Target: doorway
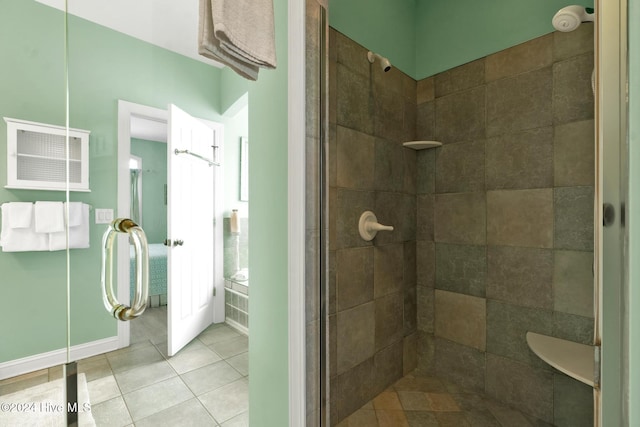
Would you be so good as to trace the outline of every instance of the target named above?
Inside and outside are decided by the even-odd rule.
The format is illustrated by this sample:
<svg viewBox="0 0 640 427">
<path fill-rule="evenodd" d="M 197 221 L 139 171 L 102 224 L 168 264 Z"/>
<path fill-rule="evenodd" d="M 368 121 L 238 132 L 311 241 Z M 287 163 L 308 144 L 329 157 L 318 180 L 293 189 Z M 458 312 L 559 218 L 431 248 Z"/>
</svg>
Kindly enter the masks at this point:
<svg viewBox="0 0 640 427">
<path fill-rule="evenodd" d="M 129 164 L 132 153 L 132 138 L 141 138 L 167 144 L 167 216 L 167 235 L 165 239 L 155 237 L 150 246 L 150 252 L 157 255 L 150 259 L 150 267 L 161 271 L 166 263 L 167 279 L 163 287 L 162 273 L 157 276 L 156 291 L 152 292 L 152 299 L 161 304 L 166 293 L 168 310 L 168 355 L 173 355 L 211 323 L 220 323 L 224 321 L 224 285 L 222 275 L 222 168 L 220 164 L 212 165 L 202 161 L 207 155 L 212 158 L 222 155 L 222 124 L 197 120 L 171 105 L 171 112 L 124 101 L 118 101 L 118 217 L 129 217 L 132 212 L 132 188 Z M 195 131 L 180 131 L 176 124 L 178 120 L 189 123 L 214 137 L 210 154 L 206 154 L 207 147 L 199 156 L 195 148 L 180 150 L 172 145 L 180 135 L 197 135 Z M 182 256 L 189 245 L 183 246 L 185 229 L 183 224 L 199 224 L 204 227 L 211 226 L 213 245 L 210 253 L 201 246 L 188 257 Z M 121 239 L 118 249 L 118 292 L 125 302 L 130 294 L 131 263 L 129 246 Z M 203 301 L 181 302 L 175 298 L 197 298 L 196 293 L 209 302 L 211 312 L 197 308 L 199 319 L 196 323 L 188 323 L 185 314 L 186 307 L 203 307 Z M 214 283 L 209 291 L 207 284 L 186 296 L 183 285 L 172 293 L 171 282 L 187 283 L 198 280 Z M 185 206 L 200 202 L 209 205 L 201 200 L 209 200 L 214 220 L 212 225 L 202 218 L 203 208 L 180 209 Z M 128 346 L 131 341 L 131 332 L 128 323 L 118 323 L 118 339 L 120 348 Z M 202 235 L 209 234 L 193 226 L 191 242 L 200 240 Z M 197 266 L 205 267 L 200 274 L 192 273 Z M 181 219 L 184 214 L 199 216 L 188 220 Z M 171 233 L 182 233 L 182 238 L 176 235 L 171 241 Z M 215 274 L 212 278 L 207 277 L 209 273 Z M 172 207 L 172 196 L 175 200 Z"/>
</svg>

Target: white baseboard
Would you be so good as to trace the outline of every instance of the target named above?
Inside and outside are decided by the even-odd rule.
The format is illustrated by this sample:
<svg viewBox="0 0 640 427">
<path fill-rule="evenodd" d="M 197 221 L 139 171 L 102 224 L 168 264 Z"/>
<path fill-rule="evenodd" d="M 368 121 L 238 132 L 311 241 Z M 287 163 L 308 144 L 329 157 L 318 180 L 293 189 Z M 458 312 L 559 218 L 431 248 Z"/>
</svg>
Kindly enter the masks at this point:
<svg viewBox="0 0 640 427">
<path fill-rule="evenodd" d="M 51 367 L 67 363 L 67 349 L 60 349 L 6 362 L 0 363 L 0 380 Z M 72 361 L 86 358 L 118 349 L 118 337 L 116 336 L 74 346 L 70 350 L 70 358 Z"/>
</svg>

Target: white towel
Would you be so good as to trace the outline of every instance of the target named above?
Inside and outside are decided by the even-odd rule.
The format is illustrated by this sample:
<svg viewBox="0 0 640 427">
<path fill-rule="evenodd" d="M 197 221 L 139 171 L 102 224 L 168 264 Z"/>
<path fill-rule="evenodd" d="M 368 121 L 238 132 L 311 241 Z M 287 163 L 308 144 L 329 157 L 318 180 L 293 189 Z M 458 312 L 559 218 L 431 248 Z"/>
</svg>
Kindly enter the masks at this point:
<svg viewBox="0 0 640 427">
<path fill-rule="evenodd" d="M 83 206 L 87 206 L 80 202 L 70 202 L 64 206 L 68 209 L 68 223 L 69 227 L 75 227 L 81 225 L 83 220 Z"/>
<path fill-rule="evenodd" d="M 212 0 L 212 12 L 214 32 L 215 37 L 220 41 L 221 48 L 231 55 L 260 67 L 273 69 L 277 66 L 275 43 L 273 0 Z"/>
<path fill-rule="evenodd" d="M 64 215 L 63 202 L 35 202 L 34 212 L 35 220 L 35 231 L 38 233 L 53 233 L 63 231 L 65 226 Z"/>
<path fill-rule="evenodd" d="M 219 40 L 215 38 L 212 16 L 211 4 L 211 0 L 200 0 L 199 27 L 199 39 L 198 48 L 199 54 L 206 57 L 223 63 L 243 77 L 253 81 L 257 80 L 259 67 L 257 65 L 248 63 L 244 61 L 239 60 L 222 49 Z"/>
<path fill-rule="evenodd" d="M 45 251 L 49 249 L 49 235 L 45 233 L 36 233 L 33 225 L 27 228 L 14 228 L 10 227 L 10 223 L 8 209 L 5 208 L 7 204 L 3 204 L 0 208 L 2 216 L 2 225 L 0 233 L 0 242 L 3 252 Z"/>
<path fill-rule="evenodd" d="M 7 213 L 8 227 L 13 228 L 30 228 L 32 224 L 33 210 L 33 202 L 9 202 L 2 205 L 3 210 Z"/>
<path fill-rule="evenodd" d="M 78 202 L 72 202 L 69 206 L 69 249 L 90 248 L 89 205 Z M 48 250 L 52 251 L 65 250 L 67 246 L 66 231 L 50 233 Z M 72 219 L 74 219 L 73 223 L 78 225 L 72 225 Z M 74 212 L 72 216 L 72 204 Z M 78 216 L 76 218 L 71 217 Z"/>
</svg>

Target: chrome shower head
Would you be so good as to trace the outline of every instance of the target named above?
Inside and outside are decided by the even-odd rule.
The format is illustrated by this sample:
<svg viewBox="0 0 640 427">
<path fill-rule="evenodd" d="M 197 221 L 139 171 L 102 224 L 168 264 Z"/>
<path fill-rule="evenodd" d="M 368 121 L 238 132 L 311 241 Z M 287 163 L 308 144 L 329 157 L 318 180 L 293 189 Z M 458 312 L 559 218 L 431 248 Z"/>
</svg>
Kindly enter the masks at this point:
<svg viewBox="0 0 640 427">
<path fill-rule="evenodd" d="M 380 62 L 381 67 L 384 72 L 388 72 L 392 67 L 390 61 L 386 58 L 381 56 L 381 55 L 373 53 L 374 52 L 369 51 L 367 55 L 369 62 L 373 64 L 374 63 L 376 58 L 378 58 Z"/>
<path fill-rule="evenodd" d="M 562 32 L 569 32 L 574 30 L 583 22 L 593 22 L 595 18 L 595 14 L 593 9 L 577 5 L 571 5 L 561 9 L 553 16 L 552 23 L 555 29 Z"/>
</svg>

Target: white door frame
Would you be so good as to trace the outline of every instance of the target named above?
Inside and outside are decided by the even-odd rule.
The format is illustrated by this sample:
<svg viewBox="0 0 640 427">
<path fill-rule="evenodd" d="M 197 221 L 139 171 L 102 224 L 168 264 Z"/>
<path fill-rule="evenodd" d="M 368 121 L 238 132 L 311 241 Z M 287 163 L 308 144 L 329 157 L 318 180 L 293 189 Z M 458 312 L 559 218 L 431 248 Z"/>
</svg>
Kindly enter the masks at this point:
<svg viewBox="0 0 640 427">
<path fill-rule="evenodd" d="M 169 118 L 168 111 L 118 99 L 118 141 L 117 164 L 117 209 L 116 213 L 118 217 L 129 217 L 130 210 L 129 158 L 131 150 L 131 119 L 132 115 L 162 122 L 167 122 Z M 216 273 L 214 285 L 217 297 L 214 303 L 214 322 L 216 323 L 224 321 L 224 296 L 223 263 L 222 255 L 223 251 L 222 226 L 223 203 L 222 192 L 224 187 L 222 180 L 223 174 L 220 170 L 216 176 L 215 187 L 215 215 L 216 221 L 215 228 L 216 232 L 215 243 L 215 269 Z M 124 304 L 128 304 L 130 299 L 129 276 L 129 251 L 127 237 L 123 234 L 119 239 L 117 254 L 117 291 L 118 299 Z M 118 322 L 118 349 L 130 345 L 130 331 L 129 322 Z M 218 159 L 225 158 L 223 149 L 224 141 L 223 129 L 221 124 L 200 119 L 215 130 L 219 147 L 218 152 Z"/>
<path fill-rule="evenodd" d="M 306 35 L 305 28 L 306 14 L 304 1 L 288 1 L 288 178 L 288 325 L 289 419 L 289 427 L 306 426 L 306 351 L 306 329 L 305 308 L 306 304 L 305 287 L 305 256 L 306 250 L 305 239 L 306 217 L 305 210 L 306 160 L 305 155 L 306 127 L 306 86 L 305 71 Z"/>
</svg>

